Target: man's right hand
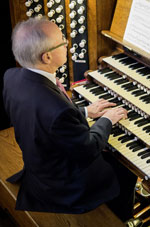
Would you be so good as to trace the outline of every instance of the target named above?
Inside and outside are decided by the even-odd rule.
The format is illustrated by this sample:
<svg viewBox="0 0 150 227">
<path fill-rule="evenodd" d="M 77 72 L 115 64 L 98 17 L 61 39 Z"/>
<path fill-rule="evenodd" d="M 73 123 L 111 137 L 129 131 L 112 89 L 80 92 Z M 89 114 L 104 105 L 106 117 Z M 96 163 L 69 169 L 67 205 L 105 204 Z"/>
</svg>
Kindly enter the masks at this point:
<svg viewBox="0 0 150 227">
<path fill-rule="evenodd" d="M 118 121 L 124 118 L 125 120 L 127 117 L 127 110 L 126 110 L 123 108 L 111 108 L 113 109 L 109 109 L 106 111 L 105 112 L 102 116 L 102 117 L 106 117 L 106 118 L 110 119 L 113 125 L 117 123 Z"/>
</svg>

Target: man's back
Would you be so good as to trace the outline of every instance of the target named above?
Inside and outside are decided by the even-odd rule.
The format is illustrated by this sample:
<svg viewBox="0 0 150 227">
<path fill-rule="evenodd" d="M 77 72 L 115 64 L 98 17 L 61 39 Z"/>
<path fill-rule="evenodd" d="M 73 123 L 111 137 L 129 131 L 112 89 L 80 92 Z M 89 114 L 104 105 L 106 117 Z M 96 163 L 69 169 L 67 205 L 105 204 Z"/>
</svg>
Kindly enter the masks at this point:
<svg viewBox="0 0 150 227">
<path fill-rule="evenodd" d="M 50 81 L 46 78 L 38 74 L 22 68 L 15 68 L 6 72 L 4 79 L 4 101 L 7 112 L 15 129 L 15 133 L 16 139 L 23 153 L 25 167 L 23 172 L 21 188 L 18 196 L 16 208 L 25 210 L 58 212 L 65 213 L 82 213 L 95 208 L 100 204 L 111 199 L 118 194 L 118 185 L 112 169 L 103 159 L 101 151 L 107 141 L 111 128 L 111 122 L 107 119 L 99 120 L 98 124 L 94 126 L 91 134 L 87 123 L 83 115 L 66 97 L 62 95 L 58 88 Z M 105 138 L 100 143 L 102 134 Z"/>
</svg>

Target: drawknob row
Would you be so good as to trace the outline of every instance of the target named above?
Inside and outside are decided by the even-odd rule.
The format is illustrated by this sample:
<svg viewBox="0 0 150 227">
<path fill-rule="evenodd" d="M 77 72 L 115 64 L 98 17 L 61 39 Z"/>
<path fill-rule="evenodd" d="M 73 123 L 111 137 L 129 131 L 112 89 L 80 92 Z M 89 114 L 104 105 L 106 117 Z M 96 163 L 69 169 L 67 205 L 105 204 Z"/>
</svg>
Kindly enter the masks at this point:
<svg viewBox="0 0 150 227">
<path fill-rule="evenodd" d="M 36 3 L 40 1 L 38 0 L 27 0 L 29 1 L 25 2 L 25 6 L 28 7 L 30 7 L 33 2 L 37 2 Z"/>
<path fill-rule="evenodd" d="M 77 11 L 73 10 L 69 15 L 71 19 L 74 19 L 78 12 L 79 15 L 83 14 L 83 13 L 85 9 L 85 7 L 84 6 L 80 6 L 80 7 Z"/>
<path fill-rule="evenodd" d="M 27 16 L 30 17 L 31 17 L 34 12 L 37 13 L 39 13 L 42 8 L 42 6 L 43 5 L 39 4 L 35 7 L 33 8 L 35 9 L 29 9 L 26 13 Z M 31 0 L 27 2 L 24 4 L 27 5 L 29 4 L 26 4 L 31 2 Z M 40 14 L 37 16 L 42 17 L 42 14 Z M 29 7 L 28 5 L 27 7 Z M 37 1 L 38 0 L 36 0 L 36 1 Z"/>
<path fill-rule="evenodd" d="M 54 12 L 59 13 L 61 13 L 63 9 L 63 7 L 64 6 L 60 5 L 56 8 L 56 11 L 52 9 L 51 11 L 50 9 L 50 12 L 48 14 L 49 17 L 51 17 L 56 13 Z"/>
<path fill-rule="evenodd" d="M 47 6 L 49 10 L 49 11 L 47 15 L 50 19 L 50 21 L 57 24 L 60 30 L 64 30 L 63 34 L 64 33 L 65 35 L 65 5 L 63 4 L 61 4 L 61 0 L 50 0 L 47 2 Z M 57 70 L 57 75 L 59 75 L 59 79 L 61 83 L 63 83 L 64 86 L 67 86 L 66 81 L 65 79 L 68 78 L 67 73 L 67 65 L 63 65 L 62 67 Z M 60 74 L 61 72 L 61 76 Z M 58 4 L 55 4 L 56 3 Z"/>
</svg>

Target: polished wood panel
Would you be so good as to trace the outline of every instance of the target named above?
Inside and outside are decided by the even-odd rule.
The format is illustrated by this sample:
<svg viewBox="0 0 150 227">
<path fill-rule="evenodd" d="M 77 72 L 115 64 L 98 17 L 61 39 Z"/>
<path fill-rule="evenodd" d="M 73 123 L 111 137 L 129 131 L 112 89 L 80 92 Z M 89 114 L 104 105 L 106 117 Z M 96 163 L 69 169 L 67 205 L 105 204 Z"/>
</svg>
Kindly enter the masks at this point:
<svg viewBox="0 0 150 227">
<path fill-rule="evenodd" d="M 88 1 L 87 10 L 88 29 L 88 44 L 89 62 L 89 69 L 91 70 L 97 68 L 97 54 L 98 56 L 97 50 L 98 46 L 97 37 L 97 6 L 96 1 Z"/>
<path fill-rule="evenodd" d="M 112 24 L 110 30 L 113 33 L 117 35 L 122 38 L 123 38 L 129 15 L 131 7 L 132 1 L 132 0 L 125 1 L 123 0 L 118 0 L 117 3 L 113 19 Z"/>
<path fill-rule="evenodd" d="M 110 55 L 112 51 L 113 51 L 115 46 L 113 42 L 110 40 L 109 40 L 103 36 L 102 37 L 101 31 L 104 30 L 109 30 L 111 25 L 114 12 L 116 4 L 116 0 L 104 0 L 106 1 L 101 0 L 99 1 L 97 1 L 97 44 L 98 42 L 97 49 L 97 53 L 98 57 L 106 55 Z"/>
<path fill-rule="evenodd" d="M 101 34 L 105 36 L 108 41 L 109 39 L 108 43 L 109 42 L 112 40 L 116 42 L 113 42 L 113 47 L 115 47 L 115 49 L 120 48 L 122 49 L 122 45 L 126 46 L 123 40 L 123 38 L 127 23 L 130 11 L 131 6 L 132 4 L 132 0 L 127 1 L 121 0 L 117 0 L 116 6 L 115 9 L 113 16 L 112 22 L 110 27 L 111 28 L 107 30 L 103 29 L 101 32 Z M 119 43 L 120 45 L 120 46 L 118 45 Z M 111 56 L 111 53 L 110 54 Z"/>
<path fill-rule="evenodd" d="M 10 9 L 10 13 L 11 17 L 12 28 L 19 22 L 23 20 L 26 20 L 27 19 L 26 12 L 27 11 L 26 8 L 25 4 L 26 0 L 18 0 L 20 1 L 16 0 L 9 0 Z"/>
<path fill-rule="evenodd" d="M 129 16 L 131 7 L 132 7 L 132 0 L 124 1 L 126 0 L 118 0 L 117 3 L 114 14 L 111 26 L 112 27 L 108 30 L 103 30 L 101 33 L 105 36 L 109 38 L 109 40 L 114 40 L 116 43 L 116 48 L 118 48 L 118 43 L 125 47 L 129 50 L 136 53 L 142 57 L 142 62 L 144 62 L 149 65 L 150 63 L 150 54 L 134 45 L 130 43 L 123 39 Z"/>
</svg>

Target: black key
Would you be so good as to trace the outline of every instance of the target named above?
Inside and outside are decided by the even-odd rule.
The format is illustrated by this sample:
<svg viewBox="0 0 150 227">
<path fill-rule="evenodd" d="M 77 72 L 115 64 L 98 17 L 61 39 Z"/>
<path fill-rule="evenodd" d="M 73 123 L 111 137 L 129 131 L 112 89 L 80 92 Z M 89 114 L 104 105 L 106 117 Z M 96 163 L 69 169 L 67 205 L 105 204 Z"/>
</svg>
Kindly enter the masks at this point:
<svg viewBox="0 0 150 227">
<path fill-rule="evenodd" d="M 150 153 L 150 149 L 147 150 L 143 151 L 142 151 L 138 153 L 138 156 L 140 156 L 144 155 L 148 153 Z"/>
<path fill-rule="evenodd" d="M 116 103 L 118 102 L 118 99 L 113 97 L 113 99 L 111 99 L 111 102 Z"/>
<path fill-rule="evenodd" d="M 145 147 L 143 144 L 143 147 L 139 145 L 140 146 L 136 146 L 138 147 L 132 149 L 132 152 L 136 152 L 136 151 L 140 150 Z"/>
<path fill-rule="evenodd" d="M 124 143 L 131 140 L 131 138 L 129 137 L 127 138 L 125 138 L 121 140 L 121 143 Z"/>
<path fill-rule="evenodd" d="M 128 112 L 130 109 L 130 107 L 129 106 L 125 106 L 125 108 Z"/>
<path fill-rule="evenodd" d="M 112 71 L 112 69 L 108 68 L 103 68 L 105 69 L 100 69 L 97 71 L 101 74 L 107 73 Z"/>
<path fill-rule="evenodd" d="M 126 146 L 130 148 L 128 149 L 132 149 L 130 150 L 137 148 L 141 147 L 139 148 L 141 149 L 145 147 L 146 146 L 142 144 L 141 141 L 137 140 L 139 141 L 134 141 L 127 144 Z"/>
<path fill-rule="evenodd" d="M 120 53 L 122 54 L 118 54 L 111 57 L 115 59 L 117 59 L 115 60 L 120 59 L 126 57 L 127 57 L 124 53 Z"/>
<path fill-rule="evenodd" d="M 138 114 L 133 110 L 132 110 L 128 113 L 128 117 L 130 117 L 136 114 Z"/>
<path fill-rule="evenodd" d="M 147 67 L 140 69 L 137 70 L 138 73 L 144 76 L 148 75 L 149 73 L 150 75 L 150 69 Z"/>
<path fill-rule="evenodd" d="M 150 157 L 150 152 L 147 153 L 141 156 L 141 159 L 146 159 L 144 158 Z"/>
<path fill-rule="evenodd" d="M 146 104 L 150 103 L 150 100 L 147 100 L 143 102 L 147 103 Z"/>
<path fill-rule="evenodd" d="M 114 136 L 124 134 L 124 131 L 122 130 L 118 127 L 113 127 L 111 131 L 111 134 Z"/>
<path fill-rule="evenodd" d="M 101 95 L 107 92 L 103 91 L 99 91 L 101 90 L 94 92 L 92 93 L 96 95 L 96 96 Z"/>
<path fill-rule="evenodd" d="M 141 117 L 141 115 L 140 115 L 135 112 L 134 111 L 131 115 L 129 112 L 128 117 L 132 119 L 136 119 L 137 117 Z"/>
<path fill-rule="evenodd" d="M 143 126 L 144 125 L 149 123 L 149 120 L 145 119 L 142 119 L 137 121 L 133 124 L 135 124 L 139 127 Z"/>
<path fill-rule="evenodd" d="M 94 83 L 90 83 L 82 86 L 87 89 L 88 89 L 93 87 L 97 85 L 97 84 Z"/>
<path fill-rule="evenodd" d="M 145 94 L 145 92 L 141 90 L 137 90 L 139 91 L 135 91 L 130 94 L 134 95 L 136 97 L 140 96 L 144 94 Z"/>
<path fill-rule="evenodd" d="M 113 80 L 118 79 L 123 77 L 118 74 L 114 73 L 109 73 L 111 74 L 105 74 L 104 77 L 106 77 L 111 80 Z"/>
<path fill-rule="evenodd" d="M 138 144 L 137 143 L 137 141 L 133 141 L 129 143 L 125 146 L 127 147 L 131 147 L 130 146 Z"/>
<path fill-rule="evenodd" d="M 129 82 L 128 81 L 127 79 L 117 79 L 119 80 L 116 80 L 113 82 L 119 85 L 122 84 Z"/>
<path fill-rule="evenodd" d="M 144 67 L 143 64 L 139 63 L 133 65 L 131 65 L 128 67 L 134 70 L 140 68 Z"/>
<path fill-rule="evenodd" d="M 117 139 L 120 141 L 123 139 L 130 137 L 129 136 L 125 134 L 125 135 Z"/>
<path fill-rule="evenodd" d="M 89 91 L 94 94 L 98 92 L 104 92 L 104 90 L 99 87 L 100 88 L 94 88 Z"/>
<path fill-rule="evenodd" d="M 111 95 L 107 93 L 107 94 L 100 96 L 101 98 L 106 99 L 112 98 L 112 95 Z"/>
<path fill-rule="evenodd" d="M 139 98 L 141 100 L 149 100 L 150 98 L 150 94 L 149 96 L 146 92 L 146 95 Z"/>
<path fill-rule="evenodd" d="M 150 126 L 146 126 L 142 129 L 145 130 L 150 129 Z"/>
<path fill-rule="evenodd" d="M 137 144 L 129 146 L 130 151 L 131 150 L 137 147 L 140 147 L 138 146 L 140 145 Z"/>
<path fill-rule="evenodd" d="M 98 87 L 90 89 L 90 92 L 93 93 L 96 91 L 104 91 L 104 89 L 100 87 Z"/>
<path fill-rule="evenodd" d="M 135 94 L 137 94 L 142 91 L 139 89 L 131 93 L 134 95 Z"/>
<path fill-rule="evenodd" d="M 101 90 L 94 92 L 92 93 L 96 95 L 96 96 L 101 95 L 107 92 L 103 91 L 99 91 Z"/>
<path fill-rule="evenodd" d="M 119 101 L 116 103 L 116 107 L 118 107 L 122 105 L 123 104 L 122 101 L 117 100 Z"/>
<path fill-rule="evenodd" d="M 140 116 L 142 115 L 136 114 L 138 115 L 135 115 L 129 118 L 129 121 L 131 121 L 135 120 L 142 117 Z"/>
<path fill-rule="evenodd" d="M 142 118 L 144 119 L 141 119 L 135 122 L 135 124 L 139 124 L 145 122 L 149 122 L 148 119 Z"/>
<path fill-rule="evenodd" d="M 132 87 L 125 89 L 128 91 L 132 91 L 137 89 L 137 86 L 133 85 Z"/>
<path fill-rule="evenodd" d="M 133 83 L 131 82 L 128 83 L 121 86 L 123 88 L 127 88 L 133 86 Z"/>
<path fill-rule="evenodd" d="M 130 65 L 137 62 L 136 61 L 136 60 L 129 57 L 126 59 L 119 60 L 119 62 L 123 63 L 125 65 Z"/>
<path fill-rule="evenodd" d="M 143 126 L 149 123 L 148 120 L 147 122 L 143 122 L 137 125 L 139 127 Z"/>
<path fill-rule="evenodd" d="M 113 134 L 115 137 L 120 135 L 124 134 L 124 131 L 118 131 L 120 130 L 117 131 Z"/>
<path fill-rule="evenodd" d="M 124 64 L 129 58 L 127 55 L 126 57 L 119 60 L 120 63 Z"/>
</svg>

